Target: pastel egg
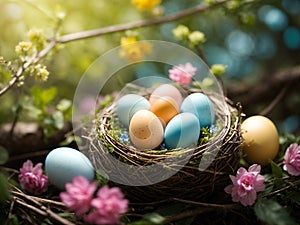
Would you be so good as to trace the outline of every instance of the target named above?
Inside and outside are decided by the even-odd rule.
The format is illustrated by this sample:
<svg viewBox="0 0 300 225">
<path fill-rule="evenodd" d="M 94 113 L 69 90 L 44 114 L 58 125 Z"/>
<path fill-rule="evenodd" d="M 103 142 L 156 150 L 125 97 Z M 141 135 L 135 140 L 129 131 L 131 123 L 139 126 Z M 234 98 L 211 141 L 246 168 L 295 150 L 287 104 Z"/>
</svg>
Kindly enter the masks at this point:
<svg viewBox="0 0 300 225">
<path fill-rule="evenodd" d="M 176 102 L 172 97 L 166 96 L 165 97 L 161 97 L 156 100 L 152 105 L 151 108 L 151 112 L 153 112 L 161 121 L 164 126 L 176 115 L 179 113 L 179 108 Z"/>
<path fill-rule="evenodd" d="M 197 144 L 200 134 L 200 130 L 199 121 L 197 117 L 193 114 L 191 113 L 181 113 L 172 118 L 168 124 L 165 129 L 164 137 L 165 141 L 165 144 L 168 149 L 182 148 L 186 148 Z"/>
<path fill-rule="evenodd" d="M 133 115 L 138 111 L 142 109 L 150 110 L 150 105 L 149 101 L 145 98 L 139 95 L 135 94 L 128 94 L 123 96 L 118 100 L 117 105 L 117 115 L 121 122 L 121 123 L 127 127 L 129 127 L 130 121 Z"/>
<path fill-rule="evenodd" d="M 279 150 L 279 137 L 277 129 L 273 122 L 269 119 L 263 116 L 258 115 L 252 116 L 243 121 L 241 125 L 241 131 L 243 140 L 242 147 L 244 153 L 246 161 L 250 163 L 256 163 L 262 165 L 268 164 L 270 160 L 273 160 L 276 156 Z"/>
<path fill-rule="evenodd" d="M 176 101 L 178 106 L 180 107 L 183 100 L 182 94 L 180 92 L 176 87 L 170 84 L 164 84 L 162 85 L 161 85 L 154 90 L 150 96 L 149 101 L 151 105 L 153 105 L 155 101 L 161 97 L 168 96 L 172 98 Z"/>
<path fill-rule="evenodd" d="M 135 146 L 140 149 L 153 149 L 157 147 L 162 143 L 164 135 L 164 130 L 162 124 L 159 119 L 155 114 L 150 111 L 146 110 L 141 110 L 137 112 L 136 112 L 132 118 L 130 123 L 129 130 L 130 139 Z"/>
<path fill-rule="evenodd" d="M 89 181 L 93 180 L 94 176 L 94 169 L 90 161 L 84 154 L 77 150 L 71 148 L 65 147 L 61 147 L 53 150 L 47 155 L 45 162 L 45 169 L 50 183 L 61 189 L 65 189 L 65 184 L 71 182 L 72 182 L 73 178 L 80 175 L 86 177 Z"/>
<path fill-rule="evenodd" d="M 183 102 L 181 106 L 181 112 L 188 112 L 192 113 L 197 117 L 199 121 L 200 127 L 205 127 L 210 126 L 213 124 L 215 117 L 214 111 L 214 107 L 212 103 L 208 97 L 204 94 L 200 93 L 193 93 L 186 97 Z"/>
</svg>

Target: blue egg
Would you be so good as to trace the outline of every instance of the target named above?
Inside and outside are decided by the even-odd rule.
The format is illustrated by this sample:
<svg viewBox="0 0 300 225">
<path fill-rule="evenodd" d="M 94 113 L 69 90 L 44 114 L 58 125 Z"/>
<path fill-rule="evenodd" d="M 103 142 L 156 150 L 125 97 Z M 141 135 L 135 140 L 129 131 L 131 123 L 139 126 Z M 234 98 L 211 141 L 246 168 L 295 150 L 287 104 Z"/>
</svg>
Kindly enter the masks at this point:
<svg viewBox="0 0 300 225">
<path fill-rule="evenodd" d="M 196 145 L 198 141 L 200 134 L 200 130 L 199 121 L 197 117 L 193 114 L 191 113 L 180 113 L 171 119 L 167 125 L 165 129 L 164 137 L 165 139 L 165 144 L 168 149 L 183 148 L 191 147 L 192 145 Z"/>
<path fill-rule="evenodd" d="M 117 103 L 117 115 L 121 122 L 121 123 L 127 127 L 129 127 L 130 121 L 132 117 L 137 111 L 145 109 L 146 110 L 150 110 L 150 105 L 149 101 L 145 98 L 139 95 L 135 94 L 127 94 L 120 98 Z"/>
<path fill-rule="evenodd" d="M 53 150 L 47 155 L 45 162 L 45 169 L 50 183 L 61 189 L 65 189 L 65 184 L 71 182 L 72 182 L 73 178 L 80 175 L 86 177 L 89 181 L 93 180 L 94 176 L 94 169 L 90 161 L 84 154 L 77 150 L 71 148 L 65 147 L 61 147 Z"/>
<path fill-rule="evenodd" d="M 199 121 L 200 127 L 208 127 L 212 125 L 214 121 L 215 118 L 214 107 L 212 103 L 208 97 L 204 94 L 200 93 L 193 93 L 186 97 L 181 106 L 181 112 L 187 112 L 192 113 L 197 117 Z"/>
</svg>

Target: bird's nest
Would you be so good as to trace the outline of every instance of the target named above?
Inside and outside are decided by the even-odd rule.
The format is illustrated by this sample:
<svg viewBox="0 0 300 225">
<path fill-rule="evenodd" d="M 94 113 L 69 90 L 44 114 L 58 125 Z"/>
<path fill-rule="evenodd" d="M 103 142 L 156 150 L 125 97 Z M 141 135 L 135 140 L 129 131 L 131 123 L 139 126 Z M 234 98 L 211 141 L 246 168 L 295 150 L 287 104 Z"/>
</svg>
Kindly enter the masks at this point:
<svg viewBox="0 0 300 225">
<path fill-rule="evenodd" d="M 229 175 L 235 173 L 239 165 L 240 157 L 239 147 L 241 143 L 240 122 L 241 124 L 241 105 L 235 105 L 227 99 L 220 98 L 214 93 L 204 93 L 209 97 L 215 108 L 215 131 L 211 132 L 203 130 L 197 146 L 183 149 L 174 149 L 168 150 L 156 149 L 142 151 L 135 148 L 134 146 L 120 138 L 122 132 L 116 119 L 116 102 L 102 109 L 97 116 L 94 126 L 89 135 L 89 145 L 87 153 L 97 171 L 101 173 L 109 179 L 112 185 L 121 187 L 132 202 L 149 202 L 158 201 L 175 198 L 205 201 L 209 199 L 218 192 L 224 193 L 223 189 L 230 182 Z M 202 92 L 200 89 L 189 89 L 188 93 Z M 147 97 L 150 93 L 146 91 L 143 95 Z"/>
</svg>

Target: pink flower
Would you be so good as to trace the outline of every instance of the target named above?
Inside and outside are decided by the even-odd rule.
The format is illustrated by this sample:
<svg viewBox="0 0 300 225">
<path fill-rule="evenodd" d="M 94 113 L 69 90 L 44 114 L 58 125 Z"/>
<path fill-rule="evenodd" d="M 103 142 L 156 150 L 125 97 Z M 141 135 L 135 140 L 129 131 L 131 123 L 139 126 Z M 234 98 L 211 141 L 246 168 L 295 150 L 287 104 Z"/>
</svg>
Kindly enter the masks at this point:
<svg viewBox="0 0 300 225">
<path fill-rule="evenodd" d="M 31 160 L 27 160 L 20 169 L 19 180 L 21 187 L 25 190 L 36 195 L 38 195 L 46 191 L 47 189 L 48 178 L 47 176 L 43 174 L 42 165 L 42 163 L 40 163 L 36 164 L 33 168 L 33 164 Z"/>
<path fill-rule="evenodd" d="M 83 176 L 76 176 L 72 181 L 72 183 L 67 183 L 66 186 L 66 192 L 64 192 L 60 193 L 60 197 L 62 201 L 70 211 L 74 211 L 77 216 L 81 216 L 89 210 L 93 195 L 97 187 L 97 183 L 91 183 Z"/>
<path fill-rule="evenodd" d="M 300 175 L 300 145 L 298 145 L 295 143 L 293 144 L 291 144 L 287 149 L 284 156 L 284 164 L 283 169 L 287 171 L 290 175 L 296 176 Z"/>
<path fill-rule="evenodd" d="M 177 66 L 175 66 L 171 69 L 169 71 L 169 76 L 173 81 L 182 85 L 186 85 L 190 83 L 192 78 L 197 70 L 196 66 L 195 68 L 191 63 L 186 63 L 185 65 L 181 64 Z"/>
<path fill-rule="evenodd" d="M 106 187 L 108 186 L 104 186 L 98 191 L 97 196 L 97 198 L 93 199 L 91 203 L 92 207 L 94 208 L 84 219 L 86 222 L 94 224 L 115 224 L 119 223 L 119 221 L 120 215 L 126 212 L 128 208 L 128 200 L 124 199 L 124 196 L 120 189 L 116 187 L 110 188 Z"/>
<path fill-rule="evenodd" d="M 261 169 L 260 165 L 255 164 L 251 166 L 250 166 L 247 172 L 246 168 L 240 167 L 237 172 L 237 175 L 235 176 L 230 175 L 230 178 L 233 184 L 228 186 L 224 189 L 226 193 L 231 194 L 233 203 L 234 202 L 241 202 L 241 204 L 245 206 L 252 205 L 255 201 L 257 197 L 257 192 L 264 190 L 265 187 L 264 182 L 264 178 L 263 176 L 259 174 Z"/>
</svg>

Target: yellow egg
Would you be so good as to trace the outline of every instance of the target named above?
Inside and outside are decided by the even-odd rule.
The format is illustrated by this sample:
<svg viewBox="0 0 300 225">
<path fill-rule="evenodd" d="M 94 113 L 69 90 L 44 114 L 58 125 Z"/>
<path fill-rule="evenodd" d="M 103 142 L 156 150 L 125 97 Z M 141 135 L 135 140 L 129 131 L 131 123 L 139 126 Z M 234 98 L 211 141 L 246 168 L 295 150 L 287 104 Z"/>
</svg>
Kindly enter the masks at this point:
<svg viewBox="0 0 300 225">
<path fill-rule="evenodd" d="M 279 136 L 276 127 L 272 121 L 266 117 L 257 115 L 258 116 L 253 116 L 246 119 L 241 125 L 241 129 L 243 141 L 242 147 L 244 152 L 246 161 L 249 163 L 256 163 L 261 165 L 265 165 L 269 163 L 269 161 L 274 159 L 278 153 L 279 147 Z"/>
<path fill-rule="evenodd" d="M 137 148 L 142 149 L 153 149 L 157 147 L 163 142 L 164 134 L 164 129 L 161 122 L 160 121 L 157 116 L 150 111 L 146 110 L 140 110 L 134 114 L 130 122 L 129 128 L 129 132 L 130 138 L 132 142 Z"/>
<path fill-rule="evenodd" d="M 161 121 L 164 126 L 175 116 L 179 113 L 179 107 L 176 102 L 172 97 L 166 96 L 165 97 L 161 97 L 156 100 L 151 107 L 151 112 L 153 112 Z"/>
</svg>

